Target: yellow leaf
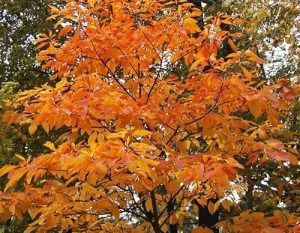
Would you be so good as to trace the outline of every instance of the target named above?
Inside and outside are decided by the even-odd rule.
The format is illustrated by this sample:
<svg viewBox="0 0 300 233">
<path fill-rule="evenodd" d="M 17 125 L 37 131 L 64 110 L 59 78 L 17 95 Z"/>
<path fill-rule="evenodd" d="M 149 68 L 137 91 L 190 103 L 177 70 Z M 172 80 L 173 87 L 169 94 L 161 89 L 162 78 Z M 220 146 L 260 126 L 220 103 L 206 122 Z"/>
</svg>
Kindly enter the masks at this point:
<svg viewBox="0 0 300 233">
<path fill-rule="evenodd" d="M 49 142 L 44 143 L 43 145 L 48 148 L 52 151 L 55 151 L 56 150 L 55 145 L 51 142 L 47 141 Z"/>
<path fill-rule="evenodd" d="M 15 173 L 6 185 L 4 191 L 5 193 L 7 189 L 15 185 L 20 179 L 27 171 L 27 168 L 26 167 L 22 167 L 15 171 Z"/>
<path fill-rule="evenodd" d="M 230 211 L 230 207 L 234 204 L 233 203 L 227 200 L 226 200 L 222 202 L 222 206 L 223 206 L 225 210 Z"/>
<path fill-rule="evenodd" d="M 132 148 L 138 151 L 141 151 L 142 152 L 154 149 L 156 148 L 152 146 L 145 143 L 132 143 L 131 146 Z"/>
<path fill-rule="evenodd" d="M 190 140 L 185 140 L 183 143 L 187 151 L 190 147 L 191 143 L 191 141 Z"/>
<path fill-rule="evenodd" d="M 126 131 L 121 131 L 117 133 L 110 133 L 106 135 L 106 138 L 109 139 L 123 138 L 124 140 L 126 133 Z"/>
<path fill-rule="evenodd" d="M 59 20 L 54 26 L 55 30 L 60 24 L 61 26 L 61 23 L 65 20 L 63 18 Z"/>
<path fill-rule="evenodd" d="M 35 171 L 30 170 L 30 172 L 29 170 L 26 176 L 26 183 L 29 184 L 30 184 L 32 179 L 35 174 Z"/>
<path fill-rule="evenodd" d="M 159 163 L 158 161 L 150 159 L 144 159 L 144 160 L 148 166 L 152 167 L 156 167 Z"/>
<path fill-rule="evenodd" d="M 60 13 L 60 9 L 59 9 L 56 7 L 52 5 L 48 6 L 50 7 L 52 13 Z"/>
<path fill-rule="evenodd" d="M 205 62 L 205 57 L 203 57 L 199 59 L 194 62 L 190 67 L 189 71 L 191 71 L 198 67 L 199 65 Z"/>
<path fill-rule="evenodd" d="M 60 15 L 58 14 L 54 14 L 46 18 L 46 21 L 48 21 L 56 18 Z"/>
<path fill-rule="evenodd" d="M 10 165 L 7 165 L 3 166 L 0 170 L 0 177 L 1 177 L 12 170 L 16 168 L 18 166 Z"/>
<path fill-rule="evenodd" d="M 240 66 L 244 74 L 248 79 L 251 79 L 255 76 L 250 72 L 245 68 L 246 67 Z"/>
<path fill-rule="evenodd" d="M 189 18 L 185 18 L 184 21 L 184 25 L 186 28 L 187 29 L 192 32 L 199 32 L 201 31 L 198 25 L 197 26 L 198 21 L 192 18 L 188 17 Z"/>
<path fill-rule="evenodd" d="M 50 43 L 48 42 L 44 42 L 40 44 L 35 48 L 37 50 L 42 48 L 48 45 Z"/>
<path fill-rule="evenodd" d="M 88 142 L 89 145 L 94 144 L 98 135 L 97 132 L 93 132 L 89 137 Z"/>
<path fill-rule="evenodd" d="M 96 2 L 96 0 L 89 0 L 87 1 L 90 6 L 90 7 L 94 7 L 94 6 Z"/>
<path fill-rule="evenodd" d="M 23 161 L 27 160 L 22 156 L 19 154 L 15 154 L 16 157 Z"/>
<path fill-rule="evenodd" d="M 143 130 L 137 130 L 131 135 L 141 137 L 150 135 L 153 133 L 151 131 Z"/>
<path fill-rule="evenodd" d="M 218 209 L 221 203 L 220 199 L 219 201 L 217 201 L 214 205 L 213 213 L 214 212 L 215 213 Z"/>
<path fill-rule="evenodd" d="M 193 139 L 191 140 L 194 145 L 198 147 L 200 146 L 200 144 L 198 140 L 197 139 Z"/>
<path fill-rule="evenodd" d="M 104 140 L 105 138 L 103 133 L 98 133 L 97 137 L 97 141 L 100 142 L 104 142 Z"/>
<path fill-rule="evenodd" d="M 28 130 L 30 135 L 33 135 L 37 129 L 37 125 L 33 123 L 29 126 Z"/>
<path fill-rule="evenodd" d="M 183 15 L 182 14 L 182 7 L 180 3 L 178 6 L 178 10 L 177 11 L 179 16 Z"/>
<path fill-rule="evenodd" d="M 146 210 L 152 212 L 153 211 L 152 208 L 152 203 L 150 198 L 146 200 L 145 204 Z"/>
</svg>

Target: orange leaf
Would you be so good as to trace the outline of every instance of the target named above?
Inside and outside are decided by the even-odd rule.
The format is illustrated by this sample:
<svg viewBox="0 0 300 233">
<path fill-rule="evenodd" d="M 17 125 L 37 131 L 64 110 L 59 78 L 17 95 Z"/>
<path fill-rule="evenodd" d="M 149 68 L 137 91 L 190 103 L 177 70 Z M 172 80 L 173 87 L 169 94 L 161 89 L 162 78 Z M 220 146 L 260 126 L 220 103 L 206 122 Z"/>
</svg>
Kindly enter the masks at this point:
<svg viewBox="0 0 300 233">
<path fill-rule="evenodd" d="M 42 48 L 48 45 L 50 43 L 48 42 L 44 42 L 40 44 L 35 48 L 37 50 Z"/>
<path fill-rule="evenodd" d="M 258 57 L 255 53 L 249 50 L 246 50 L 244 54 L 248 57 L 248 59 L 255 62 L 260 64 L 264 64 L 265 62 L 262 58 Z"/>
<path fill-rule="evenodd" d="M 198 228 L 194 228 L 192 231 L 192 233 L 213 233 L 213 231 L 208 228 L 204 227 L 206 228 L 200 227 L 196 227 Z"/>
<path fill-rule="evenodd" d="M 1 177 L 12 170 L 16 168 L 18 166 L 10 165 L 7 165 L 3 166 L 0 170 L 0 177 Z"/>
<path fill-rule="evenodd" d="M 233 41 L 231 41 L 233 40 L 229 38 L 228 41 L 228 43 L 232 49 L 232 50 L 236 51 L 237 49 Z"/>
<path fill-rule="evenodd" d="M 252 100 L 248 103 L 249 109 L 250 111 L 255 118 L 257 118 L 261 116 L 262 112 L 262 108 L 260 104 L 260 101 L 258 100 Z"/>
<path fill-rule="evenodd" d="M 210 214 L 213 215 L 215 212 L 215 204 L 213 202 L 209 202 L 207 207 Z"/>
<path fill-rule="evenodd" d="M 10 180 L 9 181 L 6 185 L 4 191 L 4 192 L 9 188 L 15 185 L 27 171 L 27 168 L 25 167 L 21 167 L 23 168 L 20 168 L 14 171 L 14 172 L 11 176 Z"/>
<path fill-rule="evenodd" d="M 42 124 L 42 126 L 45 132 L 48 133 L 49 133 L 50 128 L 48 122 L 44 121 Z"/>
<path fill-rule="evenodd" d="M 97 119 L 101 119 L 103 117 L 99 111 L 96 109 L 91 107 L 88 109 L 88 113 L 93 117 Z"/>
<path fill-rule="evenodd" d="M 267 156 L 278 161 L 291 161 L 291 157 L 290 153 L 282 151 L 275 150 L 271 150 L 267 152 L 266 151 Z"/>
<path fill-rule="evenodd" d="M 152 212 L 153 211 L 152 207 L 152 203 L 150 198 L 146 200 L 145 204 L 146 210 Z"/>
<path fill-rule="evenodd" d="M 282 142 L 278 140 L 274 139 L 270 139 L 266 141 L 267 146 L 272 149 L 281 150 L 285 149 L 284 148 L 284 146 Z"/>
<path fill-rule="evenodd" d="M 69 25 L 61 29 L 58 35 L 60 37 L 62 37 L 73 30 L 73 26 Z"/>
<path fill-rule="evenodd" d="M 232 158 L 228 158 L 227 161 L 227 163 L 233 167 L 238 167 L 236 168 L 244 169 L 244 166 L 239 163 L 239 162 Z"/>
</svg>

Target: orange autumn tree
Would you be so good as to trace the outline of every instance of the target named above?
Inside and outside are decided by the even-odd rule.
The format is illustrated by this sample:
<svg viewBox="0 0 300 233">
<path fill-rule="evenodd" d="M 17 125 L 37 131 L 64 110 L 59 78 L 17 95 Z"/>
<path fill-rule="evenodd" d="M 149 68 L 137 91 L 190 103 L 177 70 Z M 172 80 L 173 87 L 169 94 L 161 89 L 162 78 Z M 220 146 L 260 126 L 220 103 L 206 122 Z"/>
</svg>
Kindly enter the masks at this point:
<svg viewBox="0 0 300 233">
<path fill-rule="evenodd" d="M 268 160 L 297 164 L 297 154 L 291 152 L 282 141 L 271 138 L 266 132 L 274 126 L 284 125 L 295 97 L 299 94 L 299 87 L 292 87 L 288 81 L 280 81 L 276 84 L 259 83 L 255 78 L 254 63 L 263 63 L 262 59 L 250 51 L 236 51 L 225 58 L 216 56 L 225 38 L 235 51 L 234 39 L 240 34 L 220 30 L 220 24 L 241 25 L 243 21 L 221 13 L 202 29 L 198 27 L 196 18 L 201 14 L 200 10 L 187 1 L 173 1 L 151 0 L 140 1 L 122 0 L 67 0 L 65 6 L 60 9 L 51 6 L 53 14 L 50 18 L 56 20 L 57 33 L 43 34 L 36 41 L 39 51 L 38 60 L 44 63 L 43 68 L 52 71 L 56 84 L 44 86 L 23 92 L 12 104 L 14 109 L 6 113 L 5 120 L 8 124 L 23 124 L 34 138 L 38 130 L 62 132 L 55 141 L 43 144 L 50 152 L 26 159 L 19 155 L 21 162 L 17 165 L 6 165 L 0 169 L 1 177 L 7 174 L 8 180 L 4 192 L 0 192 L 0 206 L 1 220 L 6 221 L 13 216 L 21 219 L 28 212 L 32 220 L 25 232 L 45 232 L 49 230 L 64 232 L 178 232 L 189 219 L 197 219 L 193 232 L 212 232 L 219 227 L 224 232 L 299 232 L 299 219 L 293 214 L 278 211 L 271 214 L 245 212 L 231 219 L 220 219 L 208 225 L 204 219 L 211 217 L 220 209 L 229 210 L 234 203 L 225 198 L 243 166 L 241 160 L 246 164 L 263 163 Z M 185 66 L 188 72 L 172 72 L 175 66 Z M 201 220 L 201 210 L 207 210 L 206 216 Z M 250 111 L 251 117 L 245 117 Z"/>
</svg>

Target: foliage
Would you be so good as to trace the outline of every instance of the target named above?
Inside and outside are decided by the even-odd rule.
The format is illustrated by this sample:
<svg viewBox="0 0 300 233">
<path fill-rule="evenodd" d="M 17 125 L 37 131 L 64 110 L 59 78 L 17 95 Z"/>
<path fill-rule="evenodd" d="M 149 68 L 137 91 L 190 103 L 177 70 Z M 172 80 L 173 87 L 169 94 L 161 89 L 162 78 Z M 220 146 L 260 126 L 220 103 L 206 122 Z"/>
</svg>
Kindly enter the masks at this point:
<svg viewBox="0 0 300 233">
<path fill-rule="evenodd" d="M 4 83 L 3 87 L 0 90 L 0 115 L 2 116 L 6 110 L 5 107 L 4 101 L 8 99 L 11 99 L 13 95 L 13 90 L 16 83 L 10 82 L 6 82 L 8 83 Z M 0 123 L 0 144 L 1 142 L 0 157 L 2 159 L 6 153 L 7 156 L 9 153 L 9 152 L 6 148 L 12 147 L 11 142 L 8 141 L 6 136 L 5 127 L 2 121 Z"/>
<path fill-rule="evenodd" d="M 0 122 L 0 164 L 2 165 L 10 163 L 17 163 L 18 161 L 17 157 L 13 156 L 18 149 L 18 145 L 17 147 L 16 144 L 21 144 L 22 137 L 18 131 L 13 127 L 5 125 L 2 120 Z M 11 100 L 16 97 L 15 92 L 14 94 L 17 84 L 18 83 L 12 82 L 3 82 L 0 91 L 0 115 L 2 119 L 4 112 L 8 109 L 5 103 L 7 100 Z M 19 232 L 25 229 L 26 229 L 26 221 L 19 222 L 16 218 L 12 217 L 10 220 L 0 225 L 0 232 L 6 232 L 4 233 L 15 232 Z M 2 190 L 5 186 L 5 182 L 2 180 L 0 184 Z"/>
<path fill-rule="evenodd" d="M 271 82 L 283 78 L 289 79 L 295 82 L 299 82 L 299 51 L 298 46 L 300 42 L 299 31 L 299 1 L 267 1 L 247 0 L 237 1 L 226 0 L 222 1 L 205 1 L 207 5 L 202 4 L 206 16 L 201 19 L 205 21 L 210 15 L 214 15 L 216 11 L 220 10 L 231 14 L 240 16 L 247 21 L 243 28 L 238 28 L 245 34 L 234 41 L 238 49 L 252 49 L 265 59 L 266 63 L 256 67 L 258 77 L 263 81 Z M 240 211 L 248 209 L 258 210 L 266 212 L 274 211 L 280 207 L 292 211 L 298 210 L 299 202 L 297 187 L 299 174 L 299 166 L 293 166 L 284 163 L 279 165 L 270 161 L 263 164 L 258 164 L 247 166 L 245 161 L 241 161 L 245 168 L 241 174 L 243 178 L 239 183 L 247 186 L 247 192 L 243 195 L 239 204 Z M 294 111 L 290 113 L 289 119 L 284 127 L 275 127 L 266 133 L 289 144 L 290 149 L 292 149 L 296 152 L 299 147 L 299 128 L 300 121 L 299 106 L 299 99 L 295 106 Z M 236 30 L 232 25 L 224 25 L 229 30 Z"/>
<path fill-rule="evenodd" d="M 57 0 L 53 1 L 49 0 L 0 0 L 0 31 L 1 35 L 0 40 L 0 51 L 1 49 L 0 57 L 1 61 L 0 66 L 0 83 L 5 82 L 18 82 L 18 89 L 28 89 L 40 84 L 46 82 L 48 75 L 40 70 L 40 63 L 37 63 L 35 59 L 36 55 L 33 44 L 31 42 L 32 39 L 37 37 L 39 33 L 48 32 L 52 27 L 52 23 L 44 20 L 49 16 L 48 4 L 53 4 L 58 5 L 61 1 Z"/>
<path fill-rule="evenodd" d="M 299 49 L 300 39 L 299 35 L 300 15 L 299 0 L 284 1 L 282 0 L 273 1 L 263 0 L 242 0 L 240 1 L 225 0 L 221 1 L 211 1 L 215 4 L 219 4 L 217 8 L 210 5 L 207 5 L 206 12 L 210 12 L 222 8 L 222 10 L 234 15 L 237 15 L 248 21 L 244 30 L 244 37 L 239 41 L 240 45 L 237 47 L 244 48 L 253 49 L 266 59 L 266 63 L 263 67 L 262 74 L 264 79 L 276 79 L 284 77 L 297 79 L 299 76 Z"/>
<path fill-rule="evenodd" d="M 49 19 L 57 20 L 55 26 L 59 33 L 42 34 L 35 42 L 41 51 L 38 58 L 57 81 L 56 85 L 44 85 L 23 93 L 11 103 L 14 109 L 6 113 L 5 120 L 9 125 L 16 124 L 27 127 L 30 135 L 35 136 L 37 131 L 55 132 L 56 138 L 43 145 L 49 149 L 35 158 L 17 157 L 22 161 L 17 165 L 6 165 L 0 169 L 0 176 L 9 175 L 4 192 L 0 194 L 1 220 L 6 221 L 13 216 L 20 219 L 28 212 L 34 221 L 28 225 L 27 231 L 65 230 L 77 232 L 165 232 L 184 228 L 187 223 L 192 226 L 194 232 L 211 232 L 212 226 L 206 225 L 198 218 L 201 208 L 206 208 L 211 215 L 220 210 L 233 211 L 237 201 L 228 199 L 228 192 L 247 192 L 250 188 L 236 182 L 246 166 L 277 164 L 297 165 L 299 154 L 285 141 L 281 141 L 277 128 L 283 129 L 286 133 L 289 115 L 293 108 L 293 102 L 299 93 L 299 87 L 286 80 L 280 80 L 276 83 L 261 82 L 255 78 L 255 63 L 262 64 L 263 60 L 250 50 L 236 51 L 224 58 L 217 56 L 224 40 L 230 41 L 232 49 L 236 49 L 233 41 L 241 34 L 222 30 L 221 25 L 226 24 L 238 27 L 243 24 L 242 20 L 220 13 L 201 30 L 194 18 L 200 16 L 201 11 L 192 4 L 182 1 L 180 5 L 173 1 L 127 1 L 123 0 L 85 1 L 68 0 L 63 8 L 51 7 L 52 15 Z M 291 232 L 299 230 L 299 218 L 294 214 L 277 211 L 272 214 L 247 211 L 236 217 L 221 221 L 215 227 L 221 227 L 224 232 L 249 232 L 245 226 L 254 226 L 258 232 Z M 173 67 L 182 64 L 188 68 L 183 75 L 173 71 Z M 24 186 L 15 192 L 15 185 Z"/>
</svg>

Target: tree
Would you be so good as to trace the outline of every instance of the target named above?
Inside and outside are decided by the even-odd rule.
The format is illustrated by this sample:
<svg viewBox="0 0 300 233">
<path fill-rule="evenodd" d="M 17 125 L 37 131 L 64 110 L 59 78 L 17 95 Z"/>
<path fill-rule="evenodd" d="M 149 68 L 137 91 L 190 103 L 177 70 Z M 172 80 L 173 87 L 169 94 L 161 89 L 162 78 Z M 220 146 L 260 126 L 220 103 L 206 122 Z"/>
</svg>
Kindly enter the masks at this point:
<svg viewBox="0 0 300 233">
<path fill-rule="evenodd" d="M 0 85 L 4 82 L 18 82 L 18 88 L 24 90 L 41 84 L 46 82 L 49 75 L 46 73 L 41 71 L 40 65 L 36 60 L 36 51 L 34 50 L 34 46 L 31 42 L 32 39 L 37 38 L 38 34 L 47 32 L 52 29 L 53 26 L 51 21 L 46 21 L 46 18 L 51 15 L 47 4 L 62 5 L 62 1 L 56 0 L 0 0 L 0 34 L 0 51 L 1 49 L 0 57 L 1 61 L 0 68 Z"/>
<path fill-rule="evenodd" d="M 282 1 L 254 0 L 242 0 L 238 1 L 228 0 L 204 1 L 198 0 L 198 4 L 202 3 L 201 8 L 206 3 L 202 10 L 205 12 L 206 17 L 215 14 L 215 12 L 220 11 L 233 15 L 237 15 L 248 21 L 243 30 L 244 35 L 238 42 L 236 47 L 246 49 L 252 49 L 256 51 L 266 59 L 266 63 L 261 72 L 262 78 L 275 79 L 282 77 L 289 78 L 297 78 L 299 75 L 299 51 L 297 48 L 300 42 L 297 28 L 299 28 L 299 18 L 300 12 L 298 7 L 300 3 L 299 0 Z M 203 20 L 205 21 L 205 16 Z"/>
<path fill-rule="evenodd" d="M 258 75 L 262 81 L 273 82 L 282 78 L 299 81 L 299 52 L 296 45 L 300 42 L 298 34 L 297 25 L 299 25 L 299 1 L 262 1 L 252 0 L 232 1 L 223 0 L 225 1 L 209 1 L 203 8 L 206 17 L 203 17 L 203 22 L 217 11 L 227 12 L 233 15 L 238 15 L 247 21 L 246 25 L 242 29 L 244 35 L 237 40 L 234 41 L 237 49 L 248 49 L 256 51 L 261 56 L 265 59 L 266 63 L 257 67 Z M 241 161 L 245 168 L 242 173 L 243 179 L 243 184 L 247 186 L 247 191 L 246 195 L 241 195 L 241 202 L 239 203 L 240 211 L 247 209 L 254 209 L 266 212 L 270 212 L 282 208 L 292 211 L 298 211 L 299 201 L 296 194 L 299 174 L 299 165 L 293 166 L 284 163 L 279 165 L 271 161 L 261 164 L 246 165 L 246 161 Z M 287 127 L 275 127 L 266 133 L 287 143 L 296 150 L 300 146 L 299 135 L 299 99 L 292 113 L 290 113 L 290 119 Z M 233 29 L 229 24 L 229 28 Z"/>
<path fill-rule="evenodd" d="M 36 41 L 39 49 L 43 49 L 38 56 L 39 61 L 44 62 L 43 69 L 53 72 L 52 78 L 57 80 L 56 85 L 47 85 L 21 93 L 18 99 L 12 102 L 14 110 L 6 112 L 5 121 L 9 124 L 25 125 L 33 138 L 37 130 L 43 129 L 46 133 L 55 132 L 58 138 L 43 145 L 50 151 L 31 159 L 17 155 L 21 161 L 18 165 L 6 165 L 0 169 L 0 176 L 9 175 L 4 192 L 0 194 L 1 220 L 6 221 L 13 216 L 20 219 L 28 212 L 34 221 L 28 225 L 26 232 L 36 231 L 43 232 L 48 230 L 73 232 L 177 232 L 188 225 L 193 232 L 217 232 L 216 228 L 222 228 L 222 232 L 295 232 L 299 230 L 299 219 L 295 214 L 282 211 L 268 213 L 248 211 L 229 219 L 215 219 L 213 214 L 223 209 L 232 211 L 238 200 L 230 200 L 229 192 L 244 192 L 248 190 L 237 182 L 243 173 L 244 164 L 265 164 L 270 160 L 276 163 L 297 164 L 299 154 L 272 134 L 266 133 L 279 126 L 285 128 L 295 99 L 299 93 L 299 87 L 286 80 L 280 80 L 275 84 L 262 83 L 256 80 L 254 71 L 249 69 L 256 64 L 263 64 L 263 60 L 250 50 L 235 51 L 225 58 L 216 56 L 225 39 L 235 49 L 233 40 L 241 34 L 222 30 L 221 25 L 228 24 L 238 28 L 243 24 L 243 20 L 220 13 L 201 30 L 194 18 L 200 16 L 200 10 L 190 3 L 171 1 L 111 1 L 78 1 L 68 0 L 63 8 L 51 7 L 59 33 L 42 34 Z M 189 67 L 179 74 L 174 67 Z M 24 188 L 20 191 L 15 191 L 16 184 Z"/>
</svg>

